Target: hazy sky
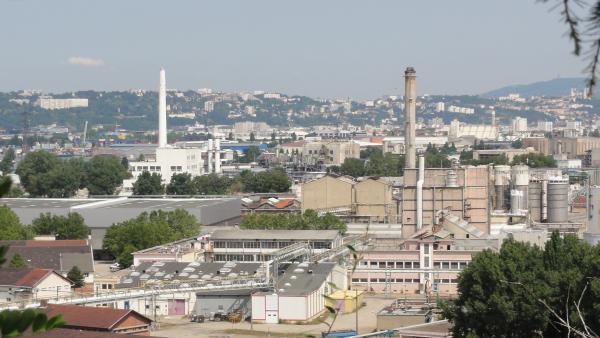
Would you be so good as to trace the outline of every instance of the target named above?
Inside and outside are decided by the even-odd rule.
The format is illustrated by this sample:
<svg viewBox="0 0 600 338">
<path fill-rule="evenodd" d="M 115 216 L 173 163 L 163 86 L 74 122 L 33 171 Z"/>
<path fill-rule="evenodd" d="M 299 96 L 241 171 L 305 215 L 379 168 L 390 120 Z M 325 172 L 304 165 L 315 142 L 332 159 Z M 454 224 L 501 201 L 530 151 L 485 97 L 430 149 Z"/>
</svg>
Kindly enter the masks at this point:
<svg viewBox="0 0 600 338">
<path fill-rule="evenodd" d="M 48 91 L 91 89 L 105 90 L 139 88 L 156 89 L 160 65 L 166 68 L 168 88 L 191 89 L 206 87 L 222 90 L 269 90 L 320 97 L 345 97 L 364 98 L 401 92 L 403 87 L 402 73 L 407 65 L 417 69 L 419 94 L 481 93 L 504 85 L 526 83 L 560 77 L 581 76 L 584 63 L 573 56 L 558 12 L 548 12 L 551 6 L 531 0 L 470 0 L 358 1 L 344 0 L 260 1 L 244 0 L 188 1 L 114 0 L 91 1 L 77 0 L 0 0 L 0 92 L 27 88 Z"/>
</svg>

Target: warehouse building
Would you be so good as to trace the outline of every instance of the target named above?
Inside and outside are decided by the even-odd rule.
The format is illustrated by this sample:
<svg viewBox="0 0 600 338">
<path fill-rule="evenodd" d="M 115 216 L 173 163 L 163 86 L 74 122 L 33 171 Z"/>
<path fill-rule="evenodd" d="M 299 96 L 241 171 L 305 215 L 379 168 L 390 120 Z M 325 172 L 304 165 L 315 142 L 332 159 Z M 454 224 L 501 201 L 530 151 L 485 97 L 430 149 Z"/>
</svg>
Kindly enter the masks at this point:
<svg viewBox="0 0 600 338">
<path fill-rule="evenodd" d="M 195 216 L 199 223 L 204 226 L 225 225 L 233 225 L 239 223 L 241 206 L 239 198 L 209 198 L 203 199 L 191 198 L 187 199 L 171 198 L 123 198 L 99 199 L 63 199 L 29 198 L 8 198 L 2 199 L 2 203 L 12 209 L 24 224 L 29 224 L 42 213 L 48 212 L 58 215 L 66 215 L 71 212 L 76 212 L 82 215 L 86 224 L 90 227 L 92 248 L 97 251 L 102 249 L 102 244 L 106 231 L 112 224 L 122 222 L 136 217 L 143 212 L 148 212 L 160 210 L 167 211 L 172 211 L 176 209 L 183 209 Z"/>
<path fill-rule="evenodd" d="M 285 267 L 285 271 L 277 280 L 277 285 L 275 289 L 270 291 L 260 291 L 252 294 L 252 321 L 259 323 L 277 323 L 281 322 L 294 323 L 305 323 L 316 318 L 324 312 L 326 303 L 324 296 L 328 296 L 337 291 L 330 285 L 335 284 L 337 288 L 345 290 L 347 286 L 346 269 L 334 263 L 305 263 L 290 264 Z"/>
</svg>

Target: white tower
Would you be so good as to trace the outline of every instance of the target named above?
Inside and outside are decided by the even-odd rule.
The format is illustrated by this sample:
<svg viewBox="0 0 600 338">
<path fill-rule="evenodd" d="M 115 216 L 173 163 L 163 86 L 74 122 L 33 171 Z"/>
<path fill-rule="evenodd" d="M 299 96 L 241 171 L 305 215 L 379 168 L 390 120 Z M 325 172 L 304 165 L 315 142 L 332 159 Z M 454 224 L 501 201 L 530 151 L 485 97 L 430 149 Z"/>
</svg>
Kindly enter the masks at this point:
<svg viewBox="0 0 600 338">
<path fill-rule="evenodd" d="M 405 93 L 404 97 L 405 103 L 405 159 L 405 168 L 416 168 L 416 142 L 415 138 L 416 130 L 416 70 L 412 67 L 407 67 L 405 71 Z"/>
<path fill-rule="evenodd" d="M 159 126 L 158 145 L 161 149 L 167 146 L 167 124 L 166 101 L 166 81 L 165 70 L 161 67 L 160 71 L 159 90 L 159 103 L 158 107 L 159 117 Z"/>
</svg>

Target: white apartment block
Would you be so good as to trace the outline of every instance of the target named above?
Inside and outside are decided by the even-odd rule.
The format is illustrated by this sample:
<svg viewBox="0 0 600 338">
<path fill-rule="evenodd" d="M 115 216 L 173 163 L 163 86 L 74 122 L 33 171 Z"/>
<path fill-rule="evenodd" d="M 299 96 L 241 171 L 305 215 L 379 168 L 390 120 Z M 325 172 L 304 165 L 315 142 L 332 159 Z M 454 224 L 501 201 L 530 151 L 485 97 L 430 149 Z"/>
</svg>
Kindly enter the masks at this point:
<svg viewBox="0 0 600 338">
<path fill-rule="evenodd" d="M 36 102 L 41 108 L 46 109 L 52 110 L 61 109 L 66 109 L 82 107 L 88 107 L 88 99 L 79 98 L 59 99 L 40 97 L 38 101 Z"/>
</svg>

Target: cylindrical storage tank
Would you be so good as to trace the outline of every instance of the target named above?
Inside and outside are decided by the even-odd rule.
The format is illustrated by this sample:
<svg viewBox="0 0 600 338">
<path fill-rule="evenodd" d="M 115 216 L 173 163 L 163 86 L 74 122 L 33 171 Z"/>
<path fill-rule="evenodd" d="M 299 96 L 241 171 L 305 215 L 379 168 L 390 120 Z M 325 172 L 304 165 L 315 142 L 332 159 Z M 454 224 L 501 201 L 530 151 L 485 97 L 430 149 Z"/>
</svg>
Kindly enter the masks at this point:
<svg viewBox="0 0 600 338">
<path fill-rule="evenodd" d="M 495 165 L 494 168 L 494 182 L 496 195 L 495 206 L 496 210 L 504 210 L 508 209 L 507 201 L 508 197 L 511 173 L 511 168 L 507 165 Z"/>
<path fill-rule="evenodd" d="M 547 213 L 547 223 L 566 223 L 568 220 L 568 198 L 569 186 L 568 179 L 561 177 L 548 178 L 547 198 L 548 202 Z"/>
<path fill-rule="evenodd" d="M 523 192 L 524 204 L 521 208 L 525 210 L 528 209 L 528 198 L 529 176 L 529 167 L 526 165 L 518 165 L 512 167 L 512 179 L 513 189 Z"/>
<path fill-rule="evenodd" d="M 455 171 L 453 170 L 448 170 L 446 176 L 446 186 L 449 187 L 458 187 L 457 179 L 457 175 Z"/>
<path fill-rule="evenodd" d="M 529 184 L 528 199 L 528 203 L 531 220 L 537 222 L 541 222 L 542 218 L 542 188 L 543 182 L 538 180 L 532 180 Z"/>
<path fill-rule="evenodd" d="M 522 191 L 516 190 L 512 189 L 514 190 L 511 190 L 511 213 L 514 214 L 522 214 L 522 210 L 525 210 L 523 206 L 524 204 L 524 196 Z"/>
</svg>

